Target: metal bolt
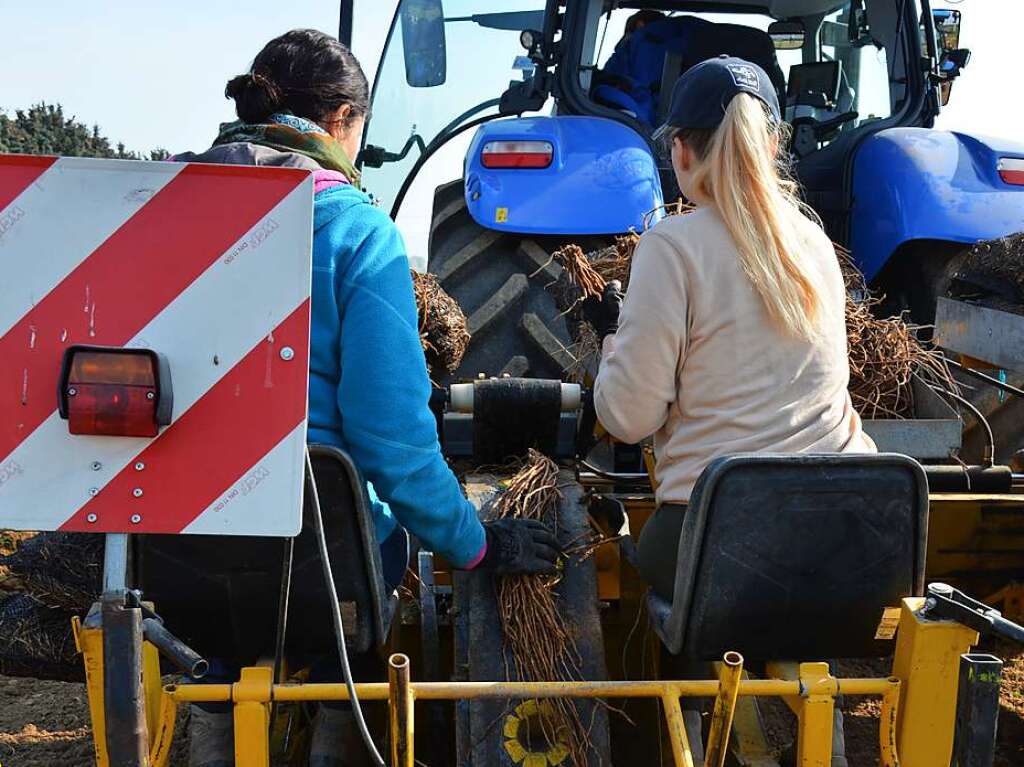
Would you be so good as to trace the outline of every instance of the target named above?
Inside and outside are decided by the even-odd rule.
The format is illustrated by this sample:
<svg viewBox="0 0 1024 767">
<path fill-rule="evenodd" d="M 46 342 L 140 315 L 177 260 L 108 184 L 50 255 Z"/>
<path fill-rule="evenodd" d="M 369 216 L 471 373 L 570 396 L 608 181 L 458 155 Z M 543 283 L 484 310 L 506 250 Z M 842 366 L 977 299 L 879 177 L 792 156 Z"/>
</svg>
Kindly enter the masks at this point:
<svg viewBox="0 0 1024 767">
<path fill-rule="evenodd" d="M 149 391 L 146 396 L 148 400 L 152 400 L 155 398 L 155 394 L 153 391 Z"/>
<path fill-rule="evenodd" d="M 94 461 L 91 465 L 92 470 L 97 471 L 101 470 L 102 468 L 102 464 L 98 461 Z"/>
<path fill-rule="evenodd" d="M 130 516 L 130 520 L 133 524 L 137 524 L 141 522 L 142 518 L 140 514 L 134 514 Z"/>
<path fill-rule="evenodd" d="M 291 361 L 294 357 L 294 350 L 288 346 L 284 346 L 280 351 L 280 355 L 281 359 L 285 361 Z"/>
<path fill-rule="evenodd" d="M 91 487 L 88 491 L 88 494 L 93 497 L 97 495 L 99 491 L 99 489 L 95 487 Z"/>
<path fill-rule="evenodd" d="M 86 518 L 88 523 L 94 523 L 96 522 L 98 518 L 96 514 L 94 513 L 89 513 Z"/>
<path fill-rule="evenodd" d="M 133 496 L 137 498 L 142 497 L 143 493 L 143 492 L 142 488 L 134 488 L 132 492 Z"/>
<path fill-rule="evenodd" d="M 145 465 L 142 461 L 135 463 L 134 467 L 136 471 L 141 471 L 145 469 Z"/>
<path fill-rule="evenodd" d="M 68 389 L 68 396 L 74 396 L 77 394 L 77 390 L 72 387 Z"/>
</svg>

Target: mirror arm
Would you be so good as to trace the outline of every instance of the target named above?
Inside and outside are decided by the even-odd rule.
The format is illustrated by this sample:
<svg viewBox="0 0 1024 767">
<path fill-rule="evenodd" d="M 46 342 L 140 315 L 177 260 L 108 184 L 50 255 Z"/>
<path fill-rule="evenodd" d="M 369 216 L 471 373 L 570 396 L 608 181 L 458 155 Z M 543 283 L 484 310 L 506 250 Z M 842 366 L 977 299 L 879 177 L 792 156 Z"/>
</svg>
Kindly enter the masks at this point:
<svg viewBox="0 0 1024 767">
<path fill-rule="evenodd" d="M 417 146 L 421 154 L 426 152 L 426 145 L 422 137 L 417 133 L 412 133 L 400 152 L 396 153 L 388 151 L 382 147 L 370 144 L 366 145 L 361 151 L 357 159 L 357 163 L 360 167 L 381 168 L 385 163 L 400 162 L 407 157 L 413 146 Z"/>
</svg>

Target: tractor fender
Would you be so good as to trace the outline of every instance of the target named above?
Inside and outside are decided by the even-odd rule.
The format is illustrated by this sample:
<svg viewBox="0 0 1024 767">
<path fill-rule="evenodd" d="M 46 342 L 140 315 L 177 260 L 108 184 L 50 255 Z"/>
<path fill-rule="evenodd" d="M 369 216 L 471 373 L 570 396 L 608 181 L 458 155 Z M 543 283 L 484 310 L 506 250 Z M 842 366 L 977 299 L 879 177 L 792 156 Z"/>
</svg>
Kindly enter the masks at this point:
<svg viewBox="0 0 1024 767">
<path fill-rule="evenodd" d="M 472 218 L 481 226 L 502 232 L 545 235 L 620 234 L 632 228 L 642 230 L 646 214 L 662 205 L 662 193 L 657 164 L 646 141 L 631 128 L 606 118 L 582 116 L 508 118 L 483 124 L 477 130 L 468 150 L 464 175 L 466 202 Z M 551 164 L 545 168 L 484 168 L 480 157 L 484 146 L 494 141 L 548 141 L 554 149 Z"/>
<path fill-rule="evenodd" d="M 853 164 L 853 199 L 850 221 L 850 241 L 853 257 L 868 281 L 874 279 L 901 245 L 914 240 L 934 240 L 972 244 L 980 240 L 993 239 L 1024 230 L 1024 185 L 1009 184 L 1000 177 L 998 166 L 1002 158 L 1024 158 L 1024 144 L 998 139 L 923 128 L 892 128 L 875 134 L 863 141 Z"/>
</svg>

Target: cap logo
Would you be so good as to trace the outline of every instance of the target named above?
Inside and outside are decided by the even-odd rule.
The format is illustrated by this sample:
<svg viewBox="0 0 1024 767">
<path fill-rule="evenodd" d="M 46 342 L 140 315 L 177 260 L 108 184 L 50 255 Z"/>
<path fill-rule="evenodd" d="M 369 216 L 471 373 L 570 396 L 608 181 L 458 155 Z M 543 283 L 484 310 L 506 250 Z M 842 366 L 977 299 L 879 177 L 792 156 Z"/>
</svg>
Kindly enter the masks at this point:
<svg viewBox="0 0 1024 767">
<path fill-rule="evenodd" d="M 756 91 L 759 87 L 759 82 L 757 74 L 753 67 L 748 65 L 736 64 L 728 64 L 727 68 L 731 75 L 736 86 L 739 87 L 752 89 Z"/>
</svg>

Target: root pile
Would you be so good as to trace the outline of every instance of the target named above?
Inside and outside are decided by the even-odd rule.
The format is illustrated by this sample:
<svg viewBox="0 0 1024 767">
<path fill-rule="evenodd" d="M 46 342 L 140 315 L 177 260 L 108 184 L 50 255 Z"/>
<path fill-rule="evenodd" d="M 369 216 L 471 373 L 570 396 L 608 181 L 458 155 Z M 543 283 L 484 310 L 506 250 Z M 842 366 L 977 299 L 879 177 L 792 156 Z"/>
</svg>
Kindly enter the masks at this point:
<svg viewBox="0 0 1024 767">
<path fill-rule="evenodd" d="M 70 623 L 73 615 L 84 616 L 100 589 L 102 568 L 102 537 L 98 535 L 77 535 L 62 533 L 41 533 L 24 540 L 14 552 L 0 558 L 0 672 L 12 675 L 25 675 L 43 678 L 73 680 L 81 677 L 82 669 L 76 653 Z"/>
<path fill-rule="evenodd" d="M 497 585 L 498 609 L 507 648 L 512 658 L 520 681 L 576 680 L 580 678 L 578 651 L 557 606 L 556 588 L 560 576 L 519 575 L 502 578 Z M 558 470 L 555 463 L 537 451 L 530 450 L 524 467 L 511 478 L 507 489 L 494 505 L 496 516 L 538 519 L 553 529 L 558 530 L 558 506 L 561 496 L 558 486 Z M 543 707 L 544 716 L 539 717 L 539 725 L 549 745 L 562 744 L 568 752 L 568 764 L 585 766 L 590 745 L 589 731 L 583 722 L 575 703 L 569 699 L 553 699 Z"/>
<path fill-rule="evenodd" d="M 970 249 L 956 265 L 951 292 L 955 298 L 977 302 L 990 308 L 1020 314 L 1024 313 L 1024 233 L 1017 233 L 1003 238 L 979 242 Z"/>
<path fill-rule="evenodd" d="M 414 290 L 418 314 L 421 343 L 431 372 L 442 371 L 450 374 L 455 372 L 461 362 L 470 341 L 466 318 L 458 303 L 442 289 L 435 275 L 412 271 Z"/>
<path fill-rule="evenodd" d="M 917 379 L 922 383 L 937 390 L 957 392 L 958 388 L 941 352 L 927 348 L 918 340 L 914 328 L 899 317 L 879 319 L 872 314 L 871 308 L 878 304 L 878 300 L 870 297 L 861 274 L 853 264 L 848 251 L 836 244 L 836 251 L 847 287 L 846 318 L 850 375 L 849 390 L 854 408 L 865 419 L 898 419 L 914 417 L 913 380 Z"/>
</svg>

